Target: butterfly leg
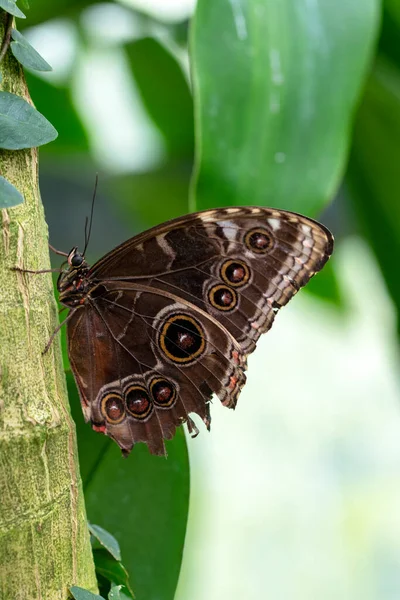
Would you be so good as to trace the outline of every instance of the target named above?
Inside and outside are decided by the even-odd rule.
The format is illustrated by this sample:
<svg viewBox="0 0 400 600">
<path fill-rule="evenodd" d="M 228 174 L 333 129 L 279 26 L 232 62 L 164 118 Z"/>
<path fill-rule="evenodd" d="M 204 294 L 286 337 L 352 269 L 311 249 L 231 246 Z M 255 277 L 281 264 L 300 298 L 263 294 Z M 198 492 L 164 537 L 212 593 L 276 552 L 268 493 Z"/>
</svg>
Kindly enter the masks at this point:
<svg viewBox="0 0 400 600">
<path fill-rule="evenodd" d="M 211 425 L 210 403 L 211 402 L 206 402 L 206 415 L 203 419 L 203 421 L 205 424 L 208 431 L 210 431 Z"/>
<path fill-rule="evenodd" d="M 11 267 L 10 270 L 23 273 L 38 274 L 50 273 L 55 272 L 59 273 L 62 271 L 58 268 L 59 269 L 53 269 L 33 270 L 25 269 L 18 267 Z"/>
<path fill-rule="evenodd" d="M 38 270 L 34 270 L 24 269 L 20 267 L 12 267 L 11 270 L 14 271 L 25 273 L 36 274 L 40 274 L 57 272 L 61 272 L 61 268 L 48 269 Z M 50 249 L 55 253 L 61 256 L 68 257 L 68 253 L 66 253 L 62 251 L 60 251 L 55 248 L 50 244 L 48 244 Z"/>
<path fill-rule="evenodd" d="M 192 438 L 196 438 L 199 433 L 199 430 L 196 425 L 192 418 L 189 416 L 188 415 L 187 422 L 186 420 L 187 424 L 188 431 Z"/>
<path fill-rule="evenodd" d="M 66 257 L 68 257 L 68 253 L 58 250 L 49 243 L 48 245 L 51 251 L 58 255 Z"/>
<path fill-rule="evenodd" d="M 53 341 L 56 336 L 63 326 L 63 325 L 67 323 L 74 313 L 75 313 L 76 309 L 75 310 L 71 310 L 67 317 L 59 324 L 53 332 L 46 345 L 44 351 L 43 349 L 42 355 L 46 354 L 50 348 Z"/>
</svg>

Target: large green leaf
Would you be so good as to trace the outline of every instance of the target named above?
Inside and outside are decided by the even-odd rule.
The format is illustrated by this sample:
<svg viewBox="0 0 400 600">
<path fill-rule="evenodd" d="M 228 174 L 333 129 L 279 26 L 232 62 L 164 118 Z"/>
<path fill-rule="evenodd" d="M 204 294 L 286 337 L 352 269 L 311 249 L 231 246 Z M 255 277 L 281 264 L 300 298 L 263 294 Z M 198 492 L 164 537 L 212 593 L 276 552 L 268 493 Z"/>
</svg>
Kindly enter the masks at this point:
<svg viewBox="0 0 400 600">
<path fill-rule="evenodd" d="M 116 560 L 104 549 L 95 549 L 93 553 L 97 576 L 101 576 L 109 582 L 115 585 L 123 585 L 125 589 L 125 593 L 132 599 L 134 595 L 129 582 L 129 576 L 125 568 L 121 562 Z"/>
<path fill-rule="evenodd" d="M 400 28 L 400 5 L 399 0 L 385 0 L 384 5 L 385 10 L 390 18 L 394 21 L 396 26 Z"/>
<path fill-rule="evenodd" d="M 399 42 L 400 30 L 400 4 L 399 0 L 383 0 L 382 20 L 379 43 L 379 55 L 385 55 L 395 64 L 400 65 L 400 46 Z"/>
<path fill-rule="evenodd" d="M 104 5 L 104 0 L 58 0 L 53 2 L 48 0 L 36 0 L 30 3 L 30 10 L 27 16 L 27 26 L 31 26 L 39 24 L 51 19 L 62 18 L 68 18 L 72 20 L 78 21 L 81 13 L 88 7 L 99 4 Z M 130 6 L 131 10 L 143 20 L 150 22 L 154 19 L 140 11 Z M 0 0 L 3 2 L 9 2 L 12 0 Z"/>
<path fill-rule="evenodd" d="M 93 4 L 98 4 L 102 2 L 102 0 L 58 0 L 55 2 L 49 2 L 49 0 L 36 0 L 30 4 L 30 9 L 27 15 L 27 26 L 31 26 L 43 23 L 48 20 L 60 17 L 78 17 L 79 14 L 84 8 Z"/>
<path fill-rule="evenodd" d="M 345 308 L 339 284 L 336 276 L 335 265 L 334 261 L 330 260 L 325 266 L 323 270 L 319 273 L 317 277 L 313 277 L 304 289 L 304 293 L 310 294 L 322 300 L 330 302 L 333 305 L 342 309 Z"/>
<path fill-rule="evenodd" d="M 194 140 L 193 123 L 193 103 L 187 82 L 180 66 L 171 53 L 157 40 L 153 38 L 145 38 L 132 42 L 126 46 L 130 67 L 145 105 L 149 114 L 164 136 L 168 152 L 172 157 L 192 157 Z"/>
<path fill-rule="evenodd" d="M 188 206 L 188 195 L 191 163 L 175 162 L 167 163 L 152 171 L 127 175 L 117 176 L 111 179 L 108 184 L 109 195 L 114 198 L 115 204 L 119 207 L 125 221 L 132 222 L 132 227 L 137 228 L 138 222 L 142 228 L 146 228 L 186 213 Z"/>
<path fill-rule="evenodd" d="M 400 325 L 400 279 L 398 275 L 398 261 L 400 254 L 400 179 L 399 175 L 400 155 L 400 69 L 385 60 L 381 59 L 377 63 L 367 85 L 365 94 L 357 116 L 354 130 L 353 145 L 347 180 L 350 186 L 351 195 L 361 226 L 377 257 L 389 291 L 397 309 Z"/>
<path fill-rule="evenodd" d="M 305 0 L 219 0 L 199 0 L 192 32 L 192 53 L 197 137 L 196 142 L 197 167 L 193 184 L 193 200 L 199 208 L 233 204 L 261 204 L 296 210 L 313 216 L 332 196 L 339 183 L 346 157 L 351 119 L 371 54 L 379 17 L 379 0 L 321 0 L 313 2 Z"/>
<path fill-rule="evenodd" d="M 173 600 L 179 575 L 186 529 L 189 497 L 189 467 L 186 443 L 183 429 L 179 429 L 174 439 L 167 443 L 168 459 L 150 455 L 146 446 L 138 444 L 127 459 L 122 458 L 120 450 L 110 439 L 92 431 L 89 425 L 84 422 L 75 385 L 69 372 L 67 380 L 72 412 L 77 428 L 79 457 L 89 520 L 103 527 L 117 538 L 120 545 L 123 563 L 129 574 L 137 598 L 149 600 Z"/>
</svg>

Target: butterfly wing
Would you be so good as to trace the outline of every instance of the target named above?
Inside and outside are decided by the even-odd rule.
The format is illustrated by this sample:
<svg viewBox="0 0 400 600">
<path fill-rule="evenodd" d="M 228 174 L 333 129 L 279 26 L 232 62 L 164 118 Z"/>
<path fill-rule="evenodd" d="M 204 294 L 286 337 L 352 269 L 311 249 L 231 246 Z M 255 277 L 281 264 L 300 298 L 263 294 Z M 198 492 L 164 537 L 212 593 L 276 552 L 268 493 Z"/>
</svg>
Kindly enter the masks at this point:
<svg viewBox="0 0 400 600">
<path fill-rule="evenodd" d="M 85 305 L 75 311 L 68 323 L 68 346 L 71 365 L 80 392 L 85 420 L 90 420 L 94 428 L 114 438 L 123 450 L 128 453 L 136 442 L 146 442 L 152 454 L 165 454 L 164 439 L 172 438 L 178 425 L 184 422 L 191 424 L 189 413 L 196 412 L 209 427 L 210 420 L 208 403 L 215 392 L 224 403 L 230 404 L 235 401 L 245 380 L 245 360 L 235 339 L 209 315 L 171 294 L 127 282 L 110 281 L 94 288 Z"/>
<path fill-rule="evenodd" d="M 326 228 L 312 220 L 297 214 L 271 209 L 245 207 L 207 211 L 170 221 L 129 240 L 98 261 L 89 272 L 88 278 L 92 286 L 85 301 L 70 318 L 68 324 L 69 357 L 80 393 L 84 414 L 96 429 L 115 439 L 126 454 L 136 442 L 145 442 L 153 454 L 165 454 L 164 440 L 173 437 L 177 426 L 186 421 L 192 429 L 191 412 L 197 413 L 209 427 L 209 401 L 215 393 L 227 407 L 234 407 L 245 380 L 246 355 L 254 350 L 259 335 L 271 327 L 276 313 L 325 263 L 333 250 L 333 237 Z"/>
<path fill-rule="evenodd" d="M 152 287 L 173 293 L 212 315 L 236 338 L 245 354 L 252 352 L 260 335 L 271 327 L 277 310 L 291 299 L 327 261 L 333 250 L 333 238 L 329 230 L 312 219 L 290 212 L 259 207 L 239 207 L 206 211 L 174 220 L 150 230 L 127 242 L 95 264 L 92 270 L 93 277 L 98 280 L 113 278 L 142 282 Z"/>
</svg>

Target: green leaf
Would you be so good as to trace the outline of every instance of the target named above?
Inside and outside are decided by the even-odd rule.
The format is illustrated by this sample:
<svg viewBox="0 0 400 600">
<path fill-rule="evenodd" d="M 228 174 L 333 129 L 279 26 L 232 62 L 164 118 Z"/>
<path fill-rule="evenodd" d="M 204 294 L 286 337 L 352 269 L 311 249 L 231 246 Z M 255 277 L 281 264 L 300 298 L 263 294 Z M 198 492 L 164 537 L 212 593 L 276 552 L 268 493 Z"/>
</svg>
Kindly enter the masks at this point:
<svg viewBox="0 0 400 600">
<path fill-rule="evenodd" d="M 385 0 L 384 5 L 387 12 L 396 23 L 399 28 L 400 26 L 400 5 L 398 1 L 399 0 Z"/>
<path fill-rule="evenodd" d="M 112 586 L 112 587 L 108 595 L 108 600 L 122 600 L 121 591 L 121 589 L 124 587 L 120 585 L 118 586 Z"/>
<path fill-rule="evenodd" d="M 312 295 L 322 300 L 325 300 L 342 309 L 344 308 L 344 304 L 338 281 L 336 275 L 334 267 L 334 261 L 330 259 L 318 276 L 319 277 L 313 277 L 304 289 L 304 292 Z"/>
<path fill-rule="evenodd" d="M 114 205 L 118 206 L 123 214 L 124 220 L 132 223 L 132 227 L 137 227 L 138 220 L 143 228 L 149 227 L 172 218 L 185 214 L 188 207 L 188 196 L 190 177 L 190 164 L 179 162 L 169 162 L 156 169 L 148 172 L 117 176 L 110 179 L 107 186 L 109 195 L 113 198 Z M 136 199 L 132 204 L 132 197 Z"/>
<path fill-rule="evenodd" d="M 397 0 L 385 1 L 382 13 L 382 19 L 379 43 L 379 54 L 385 54 L 398 65 L 400 61 L 400 48 L 398 43 L 400 32 L 400 4 Z"/>
<path fill-rule="evenodd" d="M 87 133 L 73 103 L 70 87 L 57 87 L 31 73 L 26 73 L 25 75 L 30 93 L 33 100 L 38 109 L 54 124 L 59 134 L 57 139 L 53 144 L 44 147 L 41 151 L 41 158 L 45 154 L 57 155 L 61 154 L 74 155 L 75 160 L 79 160 L 78 154 L 89 153 L 89 145 Z"/>
<path fill-rule="evenodd" d="M 48 2 L 50 0 L 35 0 L 32 4 L 30 13 L 29 14 L 29 25 L 32 26 L 43 23 L 52 19 L 61 18 L 68 18 L 77 22 L 84 9 L 89 6 L 104 3 L 104 0 L 60 0 Z"/>
<path fill-rule="evenodd" d="M 121 561 L 121 554 L 119 545 L 117 540 L 108 532 L 101 527 L 97 525 L 89 524 L 89 529 L 91 533 L 100 543 L 116 560 Z"/>
<path fill-rule="evenodd" d="M 125 589 L 125 594 L 132 598 L 134 597 L 129 581 L 129 576 L 125 568 L 122 563 L 116 560 L 104 549 L 96 549 L 93 551 L 94 563 L 95 561 L 96 572 L 105 578 L 113 584 L 118 585 L 123 585 Z"/>
<path fill-rule="evenodd" d="M 180 66 L 172 54 L 157 40 L 153 38 L 145 38 L 132 42 L 126 46 L 130 67 L 145 105 L 149 114 L 164 136 L 169 154 L 174 157 L 192 157 L 194 142 L 193 103 L 188 84 Z"/>
<path fill-rule="evenodd" d="M 9 182 L 4 178 L 0 175 L 0 209 L 10 208 L 19 204 L 24 201 L 22 194 Z"/>
<path fill-rule="evenodd" d="M 110 591 L 108 597 L 109 600 L 133 600 L 134 598 L 135 597 L 128 593 L 127 594 L 127 590 L 125 586 L 113 586 Z"/>
<path fill-rule="evenodd" d="M 72 412 L 77 428 L 79 456 L 88 516 L 91 522 L 100 523 L 118 539 L 126 568 L 130 576 L 137 598 L 173 600 L 179 575 L 186 529 L 189 498 L 189 463 L 184 432 L 180 427 L 174 439 L 166 442 L 168 459 L 150 455 L 145 444 L 138 444 L 127 459 L 123 459 L 117 445 L 105 436 L 95 432 L 84 421 L 76 388 L 69 373 L 68 388 Z"/>
<path fill-rule="evenodd" d="M 22 18 L 26 18 L 26 17 L 22 11 L 16 6 L 15 0 L 0 0 L 0 7 L 10 14 L 14 15 L 15 17 Z"/>
<path fill-rule="evenodd" d="M 103 597 L 93 593 L 78 586 L 73 586 L 69 588 L 69 590 L 75 600 L 104 600 L 104 598 Z"/>
<path fill-rule="evenodd" d="M 191 49 L 196 121 L 196 168 L 193 184 L 192 206 L 196 202 L 198 208 L 237 204 L 260 204 L 295 210 L 311 215 L 316 214 L 333 195 L 338 185 L 346 158 L 351 119 L 371 54 L 379 19 L 378 0 L 355 2 L 344 0 L 313 2 L 306 0 L 221 0 L 214 2 L 199 0 L 193 25 Z"/>
<path fill-rule="evenodd" d="M 400 334 L 400 281 L 397 262 L 400 255 L 400 181 L 399 177 L 400 151 L 400 70 L 387 60 L 378 60 L 366 87 L 365 94 L 357 116 L 354 129 L 353 144 L 347 177 L 347 182 L 351 192 L 350 196 L 362 230 L 375 253 L 381 268 L 387 287 L 396 307 Z"/>
<path fill-rule="evenodd" d="M 179 429 L 174 439 L 167 444 L 168 458 L 164 459 L 150 455 L 146 447 L 142 444 L 137 445 L 128 459 L 123 460 L 115 444 L 109 447 L 85 488 L 85 497 L 88 514 L 90 519 L 98 522 L 114 532 L 120 543 L 125 565 L 132 578 L 136 595 L 151 600 L 161 597 L 165 600 L 173 600 L 180 570 L 186 528 L 189 496 L 189 468 L 186 445 L 183 430 Z"/>
<path fill-rule="evenodd" d="M 15 150 L 40 146 L 54 140 L 58 135 L 55 129 L 46 118 L 22 98 L 13 94 L 6 92 L 0 92 L 0 148 L 11 150 Z"/>
<path fill-rule="evenodd" d="M 16 30 L 12 28 L 12 37 L 14 41 L 11 44 L 11 49 L 16 59 L 25 67 L 33 70 L 42 71 L 50 71 L 53 69 L 30 44 L 22 34 Z"/>
</svg>

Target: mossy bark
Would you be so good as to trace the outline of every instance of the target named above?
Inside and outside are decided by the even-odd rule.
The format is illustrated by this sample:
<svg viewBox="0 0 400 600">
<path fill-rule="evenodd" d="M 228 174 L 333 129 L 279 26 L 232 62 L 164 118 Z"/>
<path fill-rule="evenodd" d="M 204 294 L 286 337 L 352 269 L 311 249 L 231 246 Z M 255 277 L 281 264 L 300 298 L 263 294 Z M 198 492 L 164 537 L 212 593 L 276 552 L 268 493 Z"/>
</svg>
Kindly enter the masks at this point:
<svg viewBox="0 0 400 600">
<path fill-rule="evenodd" d="M 41 354 L 58 321 L 51 276 L 20 273 L 11 270 L 15 265 L 26 269 L 45 269 L 49 267 L 48 237 L 38 185 L 38 156 L 36 148 L 18 151 L 0 151 L 0 174 L 12 183 L 25 197 L 24 203 L 14 208 L 0 211 L 0 495 L 0 600 L 63 600 L 69 597 L 68 588 L 74 584 L 96 592 L 96 582 L 79 471 L 75 430 L 69 410 L 59 339 L 55 339 L 48 354 Z M 0 67 L 3 78 L 0 88 L 30 100 L 21 67 L 8 52 Z M 5 13 L 0 10 L 0 40 L 4 36 Z"/>
</svg>

